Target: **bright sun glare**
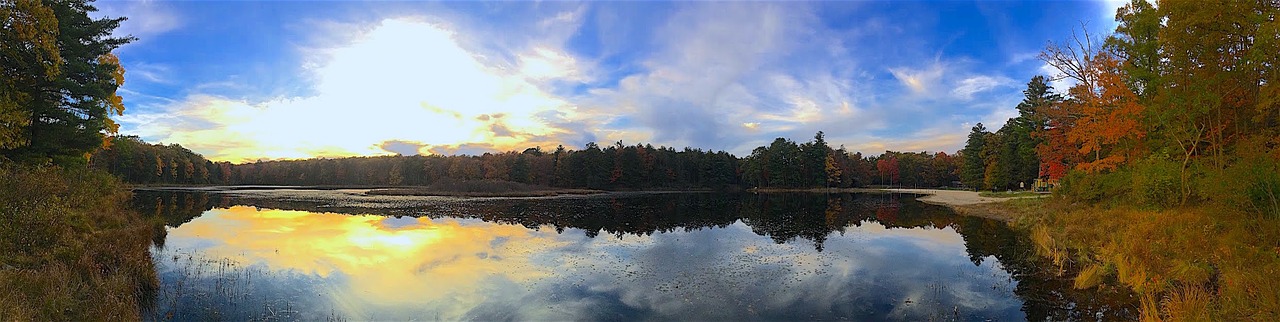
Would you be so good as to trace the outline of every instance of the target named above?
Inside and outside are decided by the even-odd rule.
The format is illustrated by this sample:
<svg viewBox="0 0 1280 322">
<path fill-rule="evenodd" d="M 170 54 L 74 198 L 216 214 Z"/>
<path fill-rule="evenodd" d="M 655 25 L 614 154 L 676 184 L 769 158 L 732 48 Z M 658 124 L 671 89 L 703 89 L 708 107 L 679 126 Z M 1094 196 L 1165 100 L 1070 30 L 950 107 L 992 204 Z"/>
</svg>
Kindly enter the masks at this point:
<svg viewBox="0 0 1280 322">
<path fill-rule="evenodd" d="M 392 141 L 409 143 L 419 147 L 418 153 L 449 151 L 463 144 L 478 144 L 501 151 L 521 148 L 529 142 L 551 144 L 547 136 L 558 131 L 537 116 L 541 113 L 554 113 L 562 117 L 573 116 L 573 106 L 541 90 L 535 82 L 548 78 L 569 77 L 577 73 L 574 59 L 550 49 L 536 48 L 518 58 L 519 66 L 508 68 L 488 67 L 459 44 L 454 34 L 434 24 L 415 20 L 387 20 L 345 47 L 320 51 L 322 63 L 310 70 L 316 79 L 315 96 L 279 98 L 256 105 L 214 97 L 194 100 L 191 106 L 182 107 L 183 113 L 197 115 L 213 124 L 197 130 L 170 133 L 161 141 L 180 142 L 195 149 L 218 151 L 210 159 L 243 162 L 261 158 L 296 158 L 391 154 L 380 145 Z"/>
</svg>

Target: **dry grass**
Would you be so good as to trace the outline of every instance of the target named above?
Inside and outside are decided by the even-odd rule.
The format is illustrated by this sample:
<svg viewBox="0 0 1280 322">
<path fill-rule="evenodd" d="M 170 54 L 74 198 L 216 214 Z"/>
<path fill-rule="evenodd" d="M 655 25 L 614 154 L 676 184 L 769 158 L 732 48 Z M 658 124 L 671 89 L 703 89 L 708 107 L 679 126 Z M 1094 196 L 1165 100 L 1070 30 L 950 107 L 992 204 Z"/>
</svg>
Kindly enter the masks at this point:
<svg viewBox="0 0 1280 322">
<path fill-rule="evenodd" d="M 1214 320 L 1280 321 L 1280 278 L 1280 229 L 1280 221 L 1231 207 L 1205 205 L 1164 210 L 1141 209 L 1134 207 L 1111 207 L 1087 206 L 1057 199 L 1041 201 L 1038 207 L 1026 207 L 1024 216 L 1016 220 L 1017 225 L 1028 230 L 1037 247 L 1037 253 L 1053 260 L 1056 265 L 1081 263 L 1087 266 L 1075 280 L 1077 287 L 1092 285 L 1111 278 L 1142 295 L 1143 319 L 1186 321 Z"/>
<path fill-rule="evenodd" d="M 1036 247 L 1036 253 L 1041 256 L 1050 259 L 1056 270 L 1055 274 L 1062 275 L 1065 271 L 1068 258 L 1068 254 L 1054 239 L 1050 234 L 1047 226 L 1037 226 L 1032 232 L 1030 237 Z"/>
<path fill-rule="evenodd" d="M 1091 288 L 1101 283 L 1104 276 L 1104 270 L 1100 265 L 1093 264 L 1082 270 L 1073 281 L 1073 287 L 1077 289 L 1084 289 Z"/>
<path fill-rule="evenodd" d="M 1211 317 L 1211 303 L 1212 297 L 1204 287 L 1200 286 L 1190 286 L 1171 291 L 1167 297 L 1161 302 L 1161 310 L 1164 316 L 1170 321 L 1214 321 Z"/>
<path fill-rule="evenodd" d="M 2 166 L 0 176 L 6 178 L 0 185 L 0 316 L 7 320 L 138 320 L 141 308 L 149 303 L 157 286 L 155 271 L 149 253 L 152 233 L 157 222 L 149 221 L 124 208 L 129 197 L 114 178 L 100 172 L 51 168 Z"/>
</svg>

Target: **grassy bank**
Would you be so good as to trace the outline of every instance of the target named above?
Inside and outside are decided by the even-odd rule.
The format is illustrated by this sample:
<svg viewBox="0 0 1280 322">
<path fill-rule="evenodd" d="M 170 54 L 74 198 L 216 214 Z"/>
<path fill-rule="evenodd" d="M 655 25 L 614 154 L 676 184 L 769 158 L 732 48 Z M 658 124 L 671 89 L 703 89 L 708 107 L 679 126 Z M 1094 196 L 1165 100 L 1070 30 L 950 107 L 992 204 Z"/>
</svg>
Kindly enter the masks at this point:
<svg viewBox="0 0 1280 322">
<path fill-rule="evenodd" d="M 157 286 L 157 278 L 148 250 L 154 236 L 164 233 L 162 224 L 145 219 L 126 208 L 129 194 L 117 180 L 104 172 L 43 167 L 0 165 L 0 212 L 0 316 L 7 320 L 139 320 L 141 308 L 148 304 Z"/>
<path fill-rule="evenodd" d="M 1009 206 L 1023 213 L 1015 225 L 1030 232 L 1040 255 L 1050 258 L 1064 271 L 1081 271 L 1074 279 L 1077 288 L 1093 287 L 1104 281 L 1128 286 L 1141 296 L 1144 320 L 1198 321 L 1225 320 L 1280 321 L 1280 279 L 1274 278 L 1280 275 L 1280 221 L 1241 208 L 1209 204 L 1168 209 L 1155 209 L 1133 206 L 1075 203 L 1061 197 L 1045 200 L 1021 200 L 1010 202 Z"/>
</svg>

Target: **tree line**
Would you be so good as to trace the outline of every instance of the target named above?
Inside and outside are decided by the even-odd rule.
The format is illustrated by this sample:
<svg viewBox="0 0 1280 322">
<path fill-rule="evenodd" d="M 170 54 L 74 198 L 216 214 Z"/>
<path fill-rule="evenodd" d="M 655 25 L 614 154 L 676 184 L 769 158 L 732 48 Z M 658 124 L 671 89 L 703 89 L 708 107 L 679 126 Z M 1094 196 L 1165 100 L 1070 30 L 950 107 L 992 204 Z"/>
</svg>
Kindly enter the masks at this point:
<svg viewBox="0 0 1280 322">
<path fill-rule="evenodd" d="M 116 137 L 112 145 L 92 155 L 90 166 L 115 174 L 127 182 L 143 184 L 222 184 L 301 185 L 427 186 L 445 180 L 499 180 L 554 187 L 620 190 L 660 189 L 719 189 L 739 187 L 783 188 L 854 187 L 885 185 L 924 187 L 953 186 L 959 177 L 960 158 L 944 153 L 886 151 L 883 155 L 866 157 L 859 153 L 849 153 L 844 148 L 832 149 L 825 142 L 823 132 L 818 132 L 814 141 L 798 144 L 780 137 L 769 146 L 758 147 L 748 158 L 739 158 L 727 152 L 685 148 L 681 150 L 644 144 L 627 145 L 621 142 L 605 147 L 590 142 L 577 151 L 558 146 L 555 150 L 545 151 L 538 147 L 515 151 L 477 155 L 382 156 L 266 161 L 238 164 L 210 161 L 178 144 L 149 144 L 134 136 Z"/>
<path fill-rule="evenodd" d="M 874 185 L 924 187 L 941 187 L 954 186 L 958 175 L 958 159 L 943 152 L 902 152 L 888 151 L 878 156 L 864 157 L 860 152 L 850 153 L 843 147 L 833 149 L 826 143 L 824 133 L 819 131 L 811 141 L 799 144 L 784 138 L 777 138 L 769 145 L 756 148 L 743 160 L 742 177 L 743 182 L 755 187 L 786 188 L 807 188 L 820 187 L 843 188 Z"/>
<path fill-rule="evenodd" d="M 147 184 L 154 183 L 205 184 L 230 184 L 232 180 L 232 164 L 228 162 L 211 162 L 200 155 L 177 144 L 164 145 L 146 143 L 134 135 L 113 138 L 111 147 L 94 154 L 90 159 L 92 167 L 105 170 L 119 177 L 126 182 Z"/>
<path fill-rule="evenodd" d="M 590 142 L 582 150 L 570 150 L 560 146 L 552 151 L 544 151 L 539 146 L 518 152 L 512 151 L 474 156 L 470 155 L 388 156 L 276 161 L 265 161 L 232 166 L 232 182 L 239 184 L 363 185 L 429 185 L 444 180 L 500 180 L 548 186 L 600 189 L 622 189 L 721 187 L 737 184 L 736 172 L 738 160 L 727 152 L 686 148 L 682 150 L 648 145 L 627 145 L 619 142 L 604 148 Z"/>
</svg>

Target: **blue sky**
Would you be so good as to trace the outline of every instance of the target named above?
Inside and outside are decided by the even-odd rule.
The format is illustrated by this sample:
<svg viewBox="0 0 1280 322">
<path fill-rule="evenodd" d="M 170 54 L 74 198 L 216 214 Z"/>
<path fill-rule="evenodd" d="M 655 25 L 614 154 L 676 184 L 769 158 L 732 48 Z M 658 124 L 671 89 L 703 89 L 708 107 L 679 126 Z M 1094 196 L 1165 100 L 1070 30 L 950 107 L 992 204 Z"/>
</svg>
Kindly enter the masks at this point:
<svg viewBox="0 0 1280 322">
<path fill-rule="evenodd" d="M 805 142 L 821 129 L 830 143 L 868 154 L 896 151 L 958 151 L 970 127 L 980 121 L 993 130 L 1012 117 L 1026 82 L 1033 76 L 1050 72 L 1035 56 L 1049 41 L 1063 41 L 1084 22 L 1097 35 L 1110 32 L 1117 3 L 1076 1 L 814 2 L 255 2 L 242 1 L 178 2 L 97 2 L 101 15 L 130 17 L 118 32 L 140 39 L 117 50 L 127 72 L 122 94 L 127 107 L 120 132 L 154 142 L 179 143 L 214 160 L 240 162 L 263 159 L 423 153 L 472 154 L 537 146 L 579 148 L 591 140 L 606 145 L 617 141 L 722 150 L 742 155 L 778 136 Z"/>
</svg>

